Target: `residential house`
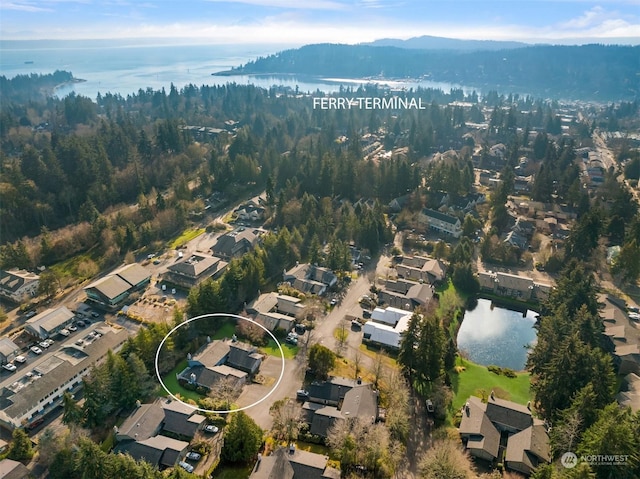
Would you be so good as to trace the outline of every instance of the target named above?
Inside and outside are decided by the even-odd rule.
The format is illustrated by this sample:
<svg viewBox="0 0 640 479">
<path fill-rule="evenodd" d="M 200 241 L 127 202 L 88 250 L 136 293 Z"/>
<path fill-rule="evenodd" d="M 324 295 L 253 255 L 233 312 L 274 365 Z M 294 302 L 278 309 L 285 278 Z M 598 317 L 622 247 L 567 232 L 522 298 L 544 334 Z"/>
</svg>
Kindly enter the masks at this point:
<svg viewBox="0 0 640 479">
<path fill-rule="evenodd" d="M 379 303 L 392 307 L 403 309 L 408 311 L 412 311 L 417 307 L 422 306 L 426 306 L 433 296 L 433 287 L 427 284 L 400 279 L 396 281 L 390 280 L 386 280 L 384 286 L 378 293 L 378 297 Z"/>
<path fill-rule="evenodd" d="M 39 275 L 23 270 L 14 269 L 12 270 L 4 270 L 0 271 L 0 296 L 1 296 L 15 303 L 20 303 L 32 297 L 36 297 L 39 284 Z"/>
<path fill-rule="evenodd" d="M 517 248 L 522 251 L 526 250 L 528 246 L 528 242 L 527 238 L 517 233 L 516 231 L 512 230 L 507 235 L 505 238 L 504 243 L 508 244 L 513 247 Z"/>
<path fill-rule="evenodd" d="M 435 284 L 440 282 L 445 278 L 446 272 L 446 267 L 440 260 L 428 257 L 416 256 L 412 257 L 404 256 L 396 266 L 398 277 L 418 281 L 422 281 L 431 284 Z"/>
<path fill-rule="evenodd" d="M 516 194 L 527 193 L 531 191 L 532 180 L 532 176 L 516 176 L 514 179 L 514 190 Z"/>
<path fill-rule="evenodd" d="M 47 339 L 55 335 L 72 323 L 74 319 L 74 315 L 65 305 L 56 309 L 50 308 L 27 320 L 25 326 L 25 331 L 39 339 Z"/>
<path fill-rule="evenodd" d="M 31 471 L 25 466 L 20 462 L 10 459 L 4 459 L 0 461 L 0 478 L 5 479 L 27 479 L 31 477 Z"/>
<path fill-rule="evenodd" d="M 397 213 L 401 211 L 407 203 L 410 197 L 410 193 L 402 196 L 393 199 L 388 205 L 389 210 L 394 213 Z"/>
<path fill-rule="evenodd" d="M 255 320 L 271 331 L 278 329 L 288 332 L 294 327 L 296 318 L 304 308 L 301 299 L 274 292 L 262 294 L 248 305 L 245 309 L 247 313 L 253 316 Z"/>
<path fill-rule="evenodd" d="M 241 205 L 234 211 L 238 218 L 238 219 L 246 221 L 258 221 L 264 219 L 265 212 L 265 208 L 258 205 L 252 201 L 250 201 Z"/>
<path fill-rule="evenodd" d="M 165 412 L 162 406 L 157 402 L 149 404 L 140 404 L 133 413 L 129 415 L 121 425 L 116 429 L 116 440 L 118 443 L 130 441 L 143 441 L 160 433 L 165 416 Z"/>
<path fill-rule="evenodd" d="M 109 351 L 117 352 L 128 338 L 128 332 L 123 328 L 118 329 L 105 325 L 94 329 L 96 334 L 85 336 L 81 345 L 71 340 L 63 345 L 56 351 L 31 362 L 32 376 L 26 376 L 6 387 L 0 393 L 0 401 L 3 405 L 0 409 L 0 424 L 9 429 L 25 426 L 29 427 L 55 410 L 62 404 L 62 396 L 67 391 L 73 392 L 81 388 L 83 378 L 91 371 L 91 367 L 103 361 Z"/>
<path fill-rule="evenodd" d="M 178 401 L 160 399 L 150 404 L 138 404 L 137 408 L 130 414 L 116 431 L 116 440 L 119 444 L 134 441 L 144 441 L 165 432 L 175 436 L 191 440 L 204 425 L 206 421 L 205 417 L 198 413 L 196 409 Z"/>
<path fill-rule="evenodd" d="M 422 222 L 426 223 L 430 229 L 458 238 L 460 237 L 462 233 L 461 222 L 459 218 L 448 215 L 432 209 L 424 208 L 421 214 L 421 218 Z"/>
<path fill-rule="evenodd" d="M 20 355 L 20 349 L 12 340 L 7 337 L 2 337 L 4 338 L 0 338 L 0 364 L 5 364 L 10 362 L 14 360 L 16 356 Z"/>
<path fill-rule="evenodd" d="M 149 283 L 151 278 L 151 274 L 147 269 L 136 263 L 132 263 L 121 267 L 115 270 L 110 274 L 93 282 L 88 286 L 84 288 L 88 301 L 98 307 L 110 311 L 114 311 L 124 304 L 131 294 L 144 289 Z"/>
<path fill-rule="evenodd" d="M 181 437 L 191 439 L 195 436 L 196 432 L 202 429 L 206 422 L 206 417 L 197 413 L 196 409 L 178 401 L 171 401 L 162 403 L 162 407 L 164 414 L 164 418 L 162 430 Z"/>
<path fill-rule="evenodd" d="M 499 272 L 483 271 L 478 274 L 478 278 L 482 290 L 503 296 L 506 296 L 525 301 L 540 301 L 546 299 L 551 290 L 552 286 L 544 283 L 535 282 L 532 278 L 506 273 Z"/>
<path fill-rule="evenodd" d="M 371 315 L 371 319 L 364 324 L 363 329 L 363 341 L 368 341 L 377 344 L 386 348 L 395 349 L 399 349 L 403 333 L 407 330 L 410 319 L 413 313 L 393 307 L 384 309 L 380 308 L 375 308 Z"/>
<path fill-rule="evenodd" d="M 327 290 L 337 284 L 337 276 L 329 269 L 306 263 L 298 264 L 289 270 L 284 272 L 283 278 L 284 282 L 290 283 L 292 287 L 302 292 L 314 294 L 320 296 L 324 295 Z"/>
<path fill-rule="evenodd" d="M 145 461 L 154 466 L 161 468 L 170 467 L 174 466 L 185 457 L 189 444 L 188 442 L 179 440 L 165 436 L 157 435 L 143 440 L 121 443 L 115 448 L 115 452 L 128 454 L 134 459 L 138 461 Z"/>
<path fill-rule="evenodd" d="M 617 369 L 618 374 L 623 375 L 633 374 L 640 375 L 640 333 L 638 333 L 637 327 L 627 314 L 625 301 L 610 294 L 603 293 L 598 296 L 598 303 L 602 308 L 599 315 L 603 318 L 604 328 L 603 334 L 608 348 L 612 355 L 614 364 Z"/>
<path fill-rule="evenodd" d="M 375 422 L 378 417 L 378 394 L 372 387 L 371 383 L 363 383 L 361 379 L 354 380 L 334 377 L 327 381 L 310 383 L 307 390 L 308 396 L 302 407 L 306 422 L 309 426 L 310 433 L 326 438 L 329 430 L 336 422 L 352 418 L 360 418 L 366 421 Z"/>
<path fill-rule="evenodd" d="M 529 476 L 539 465 L 549 463 L 551 458 L 548 435 L 543 422 L 533 416 L 528 408 L 513 402 L 500 399 L 495 397 L 492 392 L 486 404 L 479 398 L 471 395 L 463 407 L 459 433 L 466 449 L 473 456 L 491 462 L 504 462 L 506 468 L 522 473 Z"/>
<path fill-rule="evenodd" d="M 297 449 L 294 445 L 286 448 L 282 447 L 273 452 L 270 456 L 259 456 L 251 474 L 248 479 L 340 479 L 340 471 L 327 465 L 329 457 L 318 454 Z"/>
<path fill-rule="evenodd" d="M 242 386 L 247 380 L 249 376 L 257 372 L 264 357 L 258 353 L 255 347 L 237 342 L 233 340 L 215 340 L 203 347 L 187 361 L 187 367 L 176 376 L 180 383 L 186 383 L 209 390 L 219 381 L 223 379 L 229 379 L 238 387 Z"/>
<path fill-rule="evenodd" d="M 239 257 L 250 251 L 259 243 L 259 239 L 262 231 L 258 229 L 240 227 L 219 237 L 215 245 L 211 247 L 213 254 L 227 261 L 235 257 Z"/>
<path fill-rule="evenodd" d="M 164 277 L 169 282 L 185 288 L 191 288 L 198 285 L 207 279 L 211 278 L 215 279 L 219 277 L 227 267 L 228 263 L 220 258 L 204 253 L 196 252 L 189 257 L 184 259 L 169 266 L 167 272 Z"/>
<path fill-rule="evenodd" d="M 621 407 L 630 407 L 635 412 L 640 411 L 640 376 L 634 373 L 630 373 L 625 376 L 621 389 L 616 398 Z"/>
</svg>

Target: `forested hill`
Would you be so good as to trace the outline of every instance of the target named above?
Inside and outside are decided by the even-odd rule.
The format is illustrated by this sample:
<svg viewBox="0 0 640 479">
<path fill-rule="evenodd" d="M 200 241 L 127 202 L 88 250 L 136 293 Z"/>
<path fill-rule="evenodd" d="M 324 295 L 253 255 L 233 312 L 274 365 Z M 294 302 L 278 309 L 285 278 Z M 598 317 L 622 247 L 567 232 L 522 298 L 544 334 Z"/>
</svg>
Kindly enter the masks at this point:
<svg viewBox="0 0 640 479">
<path fill-rule="evenodd" d="M 534 46 L 496 51 L 461 52 L 407 49 L 392 47 L 378 47 L 363 45 L 317 44 L 285 51 L 256 60 L 222 74 L 259 74 L 272 73 L 351 78 L 379 77 L 389 79 L 424 77 L 434 81 L 454 83 L 482 91 L 495 90 L 555 98 L 609 101 L 637 98 L 640 94 L 640 46 L 609 46 L 601 45 L 565 46 Z"/>
</svg>

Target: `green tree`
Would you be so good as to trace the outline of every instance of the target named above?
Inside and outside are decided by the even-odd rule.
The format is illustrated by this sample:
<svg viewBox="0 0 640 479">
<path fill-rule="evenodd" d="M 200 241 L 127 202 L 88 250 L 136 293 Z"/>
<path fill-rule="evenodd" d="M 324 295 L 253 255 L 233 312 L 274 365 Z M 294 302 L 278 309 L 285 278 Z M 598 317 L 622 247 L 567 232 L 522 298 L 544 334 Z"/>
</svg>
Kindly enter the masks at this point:
<svg viewBox="0 0 640 479">
<path fill-rule="evenodd" d="M 7 453 L 7 458 L 17 461 L 29 460 L 33 457 L 34 453 L 32 446 L 31 440 L 25 431 L 20 428 L 15 428 L 12 434 L 12 440 Z"/>
<path fill-rule="evenodd" d="M 224 444 L 221 455 L 224 460 L 231 463 L 249 463 L 257 454 L 261 446 L 263 437 L 263 431 L 246 413 L 240 411 L 233 414 L 228 426 L 225 428 Z"/>
<path fill-rule="evenodd" d="M 58 274 L 52 270 L 48 269 L 41 273 L 38 286 L 38 295 L 43 295 L 49 298 L 53 297 L 56 293 L 60 286 L 60 282 Z"/>
<path fill-rule="evenodd" d="M 77 427 L 82 425 L 84 420 L 84 412 L 81 406 L 80 407 L 73 398 L 70 393 L 66 392 L 63 395 L 63 415 L 62 419 L 63 423 L 72 428 Z"/>
<path fill-rule="evenodd" d="M 595 423 L 585 431 L 577 451 L 578 455 L 627 455 L 628 459 L 623 466 L 599 465 L 593 466 L 597 478 L 604 478 L 628 479 L 637 478 L 640 474 L 640 413 L 633 414 L 630 408 L 620 408 L 617 403 L 611 403 L 601 410 Z"/>
<path fill-rule="evenodd" d="M 309 349 L 308 358 L 308 364 L 315 376 L 321 379 L 326 379 L 329 373 L 335 365 L 336 357 L 335 353 L 326 347 L 320 344 L 315 344 Z"/>
</svg>

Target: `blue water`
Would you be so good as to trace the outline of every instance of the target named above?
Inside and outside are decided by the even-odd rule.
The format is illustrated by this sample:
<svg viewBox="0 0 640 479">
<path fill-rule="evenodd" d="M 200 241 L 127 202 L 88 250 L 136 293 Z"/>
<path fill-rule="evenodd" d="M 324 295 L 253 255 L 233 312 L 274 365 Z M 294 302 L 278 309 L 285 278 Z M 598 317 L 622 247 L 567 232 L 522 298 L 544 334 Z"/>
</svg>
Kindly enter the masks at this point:
<svg viewBox="0 0 640 479">
<path fill-rule="evenodd" d="M 534 327 L 537 313 L 533 311 L 527 311 L 525 315 L 521 312 L 514 311 L 496 306 L 492 307 L 492 301 L 479 298 L 477 307 L 471 311 L 466 311 L 458 333 L 457 341 L 459 350 L 464 352 L 473 362 L 484 365 L 494 365 L 510 368 L 517 371 L 524 369 L 528 354 L 527 345 L 534 346 L 537 339 L 537 332 Z"/>
<path fill-rule="evenodd" d="M 241 84 L 249 83 L 266 88 L 276 85 L 298 87 L 301 92 L 321 90 L 327 92 L 338 91 L 340 85 L 357 85 L 364 82 L 358 80 L 297 78 L 293 76 L 250 76 L 244 75 L 217 77 L 210 74 L 229 69 L 251 60 L 280 51 L 286 48 L 270 45 L 164 45 L 159 42 L 142 45 L 123 41 L 0 41 L 0 74 L 10 78 L 19 74 L 42 73 L 51 73 L 57 70 L 70 71 L 75 77 L 87 81 L 67 86 L 58 90 L 57 95 L 63 96 L 73 91 L 79 94 L 95 99 L 98 93 L 117 93 L 125 96 L 141 89 L 168 89 L 172 83 L 178 88 L 191 84 L 198 85 L 219 85 L 233 82 Z M 448 92 L 452 84 L 424 81 L 379 82 L 397 88 L 410 88 L 419 86 L 443 89 Z"/>
</svg>

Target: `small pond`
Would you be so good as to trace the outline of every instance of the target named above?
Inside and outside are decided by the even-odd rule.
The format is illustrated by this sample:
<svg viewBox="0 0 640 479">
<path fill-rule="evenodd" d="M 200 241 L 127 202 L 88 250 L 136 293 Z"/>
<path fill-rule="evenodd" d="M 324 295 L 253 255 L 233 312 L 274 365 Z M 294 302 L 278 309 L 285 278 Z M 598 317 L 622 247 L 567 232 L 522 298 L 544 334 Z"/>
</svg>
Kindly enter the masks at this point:
<svg viewBox="0 0 640 479">
<path fill-rule="evenodd" d="M 466 355 L 471 361 L 483 365 L 494 365 L 510 368 L 517 371 L 523 370 L 526 363 L 528 352 L 527 346 L 535 345 L 537 338 L 537 332 L 534 326 L 536 320 L 537 312 L 529 310 L 524 313 L 493 305 L 491 300 L 479 299 L 476 308 L 466 311 L 457 336 L 458 349 Z"/>
</svg>

